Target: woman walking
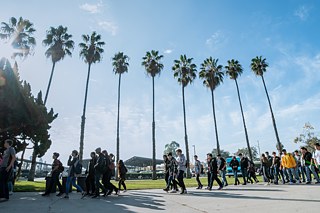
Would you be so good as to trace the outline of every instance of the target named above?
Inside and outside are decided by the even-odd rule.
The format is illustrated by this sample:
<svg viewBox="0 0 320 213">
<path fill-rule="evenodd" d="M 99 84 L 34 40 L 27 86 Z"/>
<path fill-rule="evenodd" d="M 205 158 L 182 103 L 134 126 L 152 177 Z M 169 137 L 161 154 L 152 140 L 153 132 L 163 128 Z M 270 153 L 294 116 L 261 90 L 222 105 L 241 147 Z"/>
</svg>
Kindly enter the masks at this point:
<svg viewBox="0 0 320 213">
<path fill-rule="evenodd" d="M 126 192 L 127 188 L 126 189 L 125 179 L 127 171 L 127 169 L 124 164 L 122 160 L 119 160 L 117 167 L 118 167 L 118 176 L 119 178 L 118 189 L 121 190 L 121 185 L 123 186 L 124 190 L 123 192 Z"/>
</svg>

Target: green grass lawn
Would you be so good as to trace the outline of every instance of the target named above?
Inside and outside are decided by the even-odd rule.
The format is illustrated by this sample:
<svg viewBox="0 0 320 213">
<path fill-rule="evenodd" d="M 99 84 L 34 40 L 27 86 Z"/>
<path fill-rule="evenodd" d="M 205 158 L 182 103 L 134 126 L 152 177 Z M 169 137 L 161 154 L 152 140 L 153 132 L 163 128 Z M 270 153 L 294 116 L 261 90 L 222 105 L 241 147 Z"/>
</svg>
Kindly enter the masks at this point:
<svg viewBox="0 0 320 213">
<path fill-rule="evenodd" d="M 165 188 L 165 182 L 162 178 L 158 180 L 128 180 L 126 181 L 127 189 L 131 190 L 148 189 L 160 189 Z M 17 181 L 15 185 L 15 192 L 40 192 L 45 190 L 45 180 L 41 181 L 36 181 L 32 182 L 28 181 Z M 190 178 L 192 179 L 184 179 L 187 188 L 192 187 L 197 187 L 197 184 L 195 178 Z M 207 177 L 202 177 L 201 180 L 202 183 L 205 187 L 207 184 Z M 233 177 L 229 178 L 227 176 L 227 180 L 229 184 L 233 184 L 234 183 L 234 179 Z M 111 182 L 117 186 L 118 183 L 115 180 Z M 262 181 L 262 177 L 258 176 L 259 181 Z M 242 182 L 242 176 L 238 179 Z M 217 185 L 216 181 L 213 185 Z"/>
</svg>

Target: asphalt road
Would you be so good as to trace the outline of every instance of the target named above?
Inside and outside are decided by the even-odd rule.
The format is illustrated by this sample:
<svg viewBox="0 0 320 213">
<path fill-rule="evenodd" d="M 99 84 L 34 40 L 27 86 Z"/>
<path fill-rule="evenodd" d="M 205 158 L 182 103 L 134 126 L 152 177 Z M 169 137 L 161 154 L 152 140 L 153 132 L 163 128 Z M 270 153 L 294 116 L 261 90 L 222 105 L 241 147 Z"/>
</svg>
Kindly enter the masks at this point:
<svg viewBox="0 0 320 213">
<path fill-rule="evenodd" d="M 70 199 L 66 199 L 57 197 L 53 194 L 49 197 L 43 197 L 37 193 L 15 193 L 11 196 L 9 201 L 0 203 L 0 213 L 18 213 L 22 212 L 29 213 L 52 213 L 65 212 L 70 213 L 93 212 L 109 212 L 113 213 L 132 212 L 172 212 L 176 213 L 207 212 L 226 212 L 239 213 L 243 212 L 247 213 L 254 212 L 319 212 L 320 204 L 320 185 L 307 185 L 303 184 L 299 185 L 274 185 L 266 186 L 262 184 L 255 184 L 244 186 L 229 186 L 220 191 L 216 190 L 208 191 L 203 189 L 199 190 L 188 188 L 188 194 L 183 195 L 166 193 L 161 190 L 130 190 L 117 196 L 113 195 L 105 198 L 95 199 L 88 197 L 81 199 L 81 194 L 75 192 L 70 194 Z"/>
</svg>

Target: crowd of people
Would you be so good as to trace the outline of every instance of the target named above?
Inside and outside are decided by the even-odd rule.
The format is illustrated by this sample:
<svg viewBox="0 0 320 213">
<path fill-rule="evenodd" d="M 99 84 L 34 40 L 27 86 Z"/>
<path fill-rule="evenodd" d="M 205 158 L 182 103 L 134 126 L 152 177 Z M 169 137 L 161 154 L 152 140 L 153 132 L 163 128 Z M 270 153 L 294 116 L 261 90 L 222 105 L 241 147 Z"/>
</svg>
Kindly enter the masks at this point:
<svg viewBox="0 0 320 213">
<path fill-rule="evenodd" d="M 94 152 L 91 152 L 90 157 L 85 173 L 86 177 L 85 182 L 85 190 L 76 182 L 77 178 L 82 176 L 82 164 L 77 150 L 73 150 L 68 160 L 67 164 L 69 167 L 65 188 L 60 182 L 60 177 L 65 168 L 59 159 L 59 153 L 54 152 L 52 157 L 53 159 L 51 177 L 45 191 L 41 196 L 49 196 L 53 190 L 54 187 L 58 186 L 60 192 L 56 196 L 63 196 L 68 199 L 72 185 L 82 194 L 82 198 L 88 196 L 95 198 L 111 195 L 113 192 L 117 195 L 123 186 L 123 193 L 127 190 L 125 182 L 126 178 L 127 169 L 122 160 L 118 161 L 115 169 L 114 155 L 109 153 L 105 150 L 98 148 Z M 280 181 L 284 184 L 305 183 L 305 184 L 320 183 L 319 173 L 320 163 L 320 144 L 316 143 L 314 146 L 315 151 L 311 154 L 306 147 L 302 147 L 292 153 L 287 152 L 286 149 L 282 149 L 281 153 L 272 152 L 272 156 L 267 152 L 263 153 L 260 158 L 261 164 L 260 170 L 266 185 L 273 184 L 278 185 Z M 243 181 L 242 185 L 257 183 L 259 182 L 256 176 L 256 167 L 253 161 L 241 153 L 237 156 L 233 156 L 229 164 L 221 155 L 213 156 L 211 152 L 206 155 L 207 173 L 207 190 L 212 190 L 214 181 L 218 184 L 218 191 L 229 185 L 226 176 L 227 167 L 231 167 L 234 178 L 234 185 L 242 184 L 238 177 L 240 171 Z M 174 193 L 187 194 L 187 190 L 184 181 L 185 174 L 189 166 L 185 156 L 180 149 L 176 149 L 176 159 L 171 152 L 163 156 L 164 163 L 165 181 L 166 185 L 163 190 L 167 192 Z M 9 139 L 4 141 L 4 153 L 0 157 L 0 202 L 9 200 L 9 195 L 14 183 L 14 169 L 16 166 L 16 154 L 15 150 L 12 146 L 13 141 Z M 197 183 L 197 189 L 202 189 L 204 186 L 200 179 L 200 175 L 205 173 L 203 164 L 199 160 L 197 154 L 194 157 L 194 172 Z M 111 179 L 115 174 L 116 170 L 119 181 L 118 187 L 111 183 Z"/>
<path fill-rule="evenodd" d="M 265 185 L 269 185 L 272 183 L 278 186 L 280 179 L 283 185 L 287 183 L 292 184 L 297 183 L 313 184 L 311 183 L 320 184 L 319 174 L 318 176 L 320 165 L 320 144 L 316 143 L 314 146 L 315 150 L 313 154 L 308 151 L 306 147 L 302 147 L 292 153 L 288 153 L 286 149 L 282 149 L 281 153 L 272 152 L 272 156 L 267 152 L 263 153 L 260 158 L 261 164 L 261 168 L 257 169 L 253 161 L 241 153 L 237 156 L 233 156 L 228 165 L 225 158 L 224 159 L 219 153 L 216 158 L 209 152 L 206 157 L 207 169 L 207 190 L 212 190 L 214 181 L 216 181 L 218 185 L 217 190 L 220 190 L 229 185 L 225 174 L 228 166 L 232 169 L 234 179 L 234 185 L 240 185 L 241 183 L 238 177 L 240 171 L 243 181 L 242 185 L 246 185 L 248 183 L 258 183 L 259 181 L 256 175 L 256 171 L 261 171 Z M 177 149 L 176 152 L 177 158 L 174 158 L 171 152 L 163 155 L 164 167 L 166 186 L 163 190 L 167 192 L 174 193 L 179 191 L 178 186 L 180 186 L 181 190 L 180 194 L 185 194 L 187 191 L 183 179 L 186 170 L 189 169 L 185 157 L 182 153 L 181 149 Z M 194 155 L 194 172 L 198 187 L 195 189 L 202 189 L 203 185 L 199 177 L 204 173 L 204 167 L 198 159 L 198 155 Z"/>
<path fill-rule="evenodd" d="M 113 191 L 117 195 L 121 189 L 122 185 L 125 193 L 126 189 L 126 185 L 125 182 L 127 169 L 121 159 L 117 164 L 117 168 L 118 176 L 119 180 L 118 187 L 111 183 L 111 179 L 115 174 L 115 169 L 114 156 L 111 152 L 110 154 L 105 150 L 102 151 L 101 148 L 97 148 L 95 152 L 91 152 L 89 162 L 86 171 L 85 170 L 86 178 L 85 182 L 86 186 L 85 191 L 76 182 L 77 177 L 82 176 L 82 165 L 78 155 L 78 151 L 74 149 L 69 157 L 67 165 L 69 166 L 65 190 L 62 186 L 59 180 L 60 173 L 64 170 L 61 162 L 58 158 L 60 153 L 53 153 L 53 160 L 50 183 L 49 184 L 42 196 L 49 196 L 51 193 L 53 187 L 58 186 L 60 192 L 55 196 L 60 196 L 65 195 L 64 198 L 69 198 L 69 194 L 71 185 L 75 187 L 82 194 L 82 198 L 86 196 L 89 196 L 93 198 L 97 198 L 101 196 L 99 195 L 106 196 L 111 195 Z"/>
</svg>

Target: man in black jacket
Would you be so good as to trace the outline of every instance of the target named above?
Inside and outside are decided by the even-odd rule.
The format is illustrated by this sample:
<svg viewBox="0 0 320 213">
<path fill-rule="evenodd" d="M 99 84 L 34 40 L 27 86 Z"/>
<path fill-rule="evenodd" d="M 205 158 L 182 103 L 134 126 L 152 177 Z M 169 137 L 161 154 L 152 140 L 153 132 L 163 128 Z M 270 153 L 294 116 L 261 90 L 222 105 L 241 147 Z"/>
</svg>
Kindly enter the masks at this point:
<svg viewBox="0 0 320 213">
<path fill-rule="evenodd" d="M 242 152 L 241 154 L 240 152 L 238 156 L 240 157 L 240 166 L 243 179 L 244 182 L 243 185 L 246 185 L 248 176 L 248 172 L 247 171 L 249 166 L 249 162 L 247 157 L 243 156 Z"/>
<path fill-rule="evenodd" d="M 302 155 L 302 159 L 304 160 L 306 172 L 307 181 L 306 184 L 311 184 L 312 181 L 311 176 L 311 172 L 312 172 L 315 179 L 316 179 L 316 183 L 320 183 L 320 180 L 318 175 L 314 168 L 314 165 L 312 165 L 312 154 L 310 152 L 309 153 L 305 147 L 301 147 L 300 152 L 301 150 Z"/>
<path fill-rule="evenodd" d="M 104 186 L 108 191 L 107 196 L 110 195 L 111 195 L 112 192 L 115 191 L 117 196 L 119 190 L 118 189 L 116 186 L 111 183 L 111 179 L 114 168 L 114 163 L 112 159 L 113 158 L 113 154 L 110 153 L 110 156 L 106 150 L 102 150 L 104 151 L 102 153 L 104 154 L 106 161 L 106 171 L 103 175 L 102 178 L 102 182 Z"/>
<path fill-rule="evenodd" d="M 94 167 L 95 171 L 95 195 L 91 198 L 96 198 L 100 196 L 99 192 L 100 188 L 101 188 L 104 194 L 107 194 L 107 190 L 100 182 L 101 177 L 106 171 L 106 159 L 104 155 L 102 154 L 101 149 L 100 147 L 95 150 L 97 155 L 98 155 L 96 163 Z"/>
<path fill-rule="evenodd" d="M 210 174 L 210 180 L 208 188 L 208 190 L 211 190 L 213 185 L 214 180 L 216 180 L 219 186 L 218 190 L 220 190 L 224 187 L 223 186 L 217 174 L 218 170 L 217 159 L 212 157 L 212 154 L 210 153 L 208 153 L 207 156 L 208 165 Z"/>
</svg>

